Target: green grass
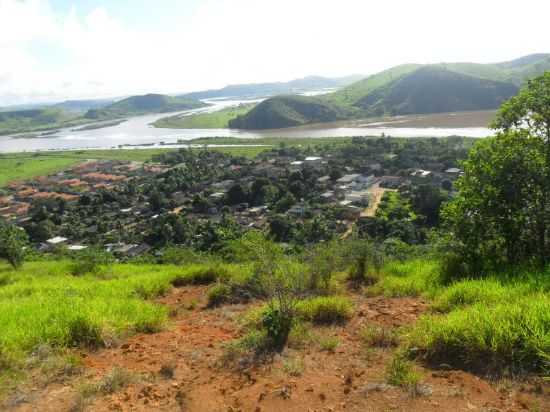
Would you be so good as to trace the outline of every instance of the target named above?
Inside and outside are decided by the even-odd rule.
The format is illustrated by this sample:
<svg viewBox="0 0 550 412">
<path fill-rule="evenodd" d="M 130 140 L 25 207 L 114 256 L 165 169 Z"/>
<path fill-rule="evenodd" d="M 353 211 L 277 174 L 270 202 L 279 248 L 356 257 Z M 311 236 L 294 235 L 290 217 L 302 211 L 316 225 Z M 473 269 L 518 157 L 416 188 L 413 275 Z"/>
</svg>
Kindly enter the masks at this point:
<svg viewBox="0 0 550 412">
<path fill-rule="evenodd" d="M 403 262 L 397 261 L 391 261 L 384 265 L 382 269 L 382 275 L 379 282 L 373 287 L 371 292 L 381 293 L 389 297 L 395 297 L 433 295 L 439 286 L 438 277 L 439 262 L 432 260 L 416 259 Z"/>
<path fill-rule="evenodd" d="M 203 113 L 187 116 L 173 116 L 162 118 L 153 123 L 154 126 L 159 128 L 186 129 L 220 129 L 229 127 L 229 121 L 240 115 L 243 115 L 249 112 L 256 104 L 245 104 L 235 107 L 231 107 L 210 113 Z"/>
<path fill-rule="evenodd" d="M 307 321 L 320 324 L 326 324 L 343 322 L 351 318 L 353 311 L 353 306 L 350 300 L 344 297 L 334 296 L 324 297 L 322 296 L 299 301 L 296 308 L 299 317 Z"/>
<path fill-rule="evenodd" d="M 404 346 L 416 349 L 426 360 L 435 364 L 446 363 L 462 368 L 494 373 L 533 371 L 546 374 L 550 373 L 550 280 L 547 271 L 518 270 L 514 273 L 496 274 L 480 279 L 465 279 L 446 285 L 440 282 L 438 261 L 417 259 L 405 262 L 390 262 L 383 267 L 381 280 L 374 287 L 374 291 L 390 296 L 422 296 L 431 300 L 431 312 L 425 315 L 403 336 Z"/>
<path fill-rule="evenodd" d="M 550 373 L 550 296 L 541 294 L 524 297 L 514 301 L 505 301 L 493 306 L 481 302 L 461 309 L 454 310 L 445 316 L 428 316 L 423 318 L 414 329 L 410 337 L 410 345 L 419 348 L 427 359 L 436 363 L 443 362 L 475 370 L 502 372 L 508 369 L 514 372 L 527 371 Z"/>
<path fill-rule="evenodd" d="M 24 153 L 0 154 L 0 188 L 13 181 L 18 180 L 30 179 L 39 176 L 51 174 L 64 170 L 89 159 L 126 160 L 144 161 L 150 160 L 153 155 L 163 153 L 169 149 L 147 149 L 143 150 L 100 150 L 36 153 L 32 154 Z"/>
<path fill-rule="evenodd" d="M 162 328 L 167 318 L 167 309 L 148 300 L 165 293 L 171 286 L 173 280 L 187 273 L 197 273 L 205 268 L 198 266 L 181 267 L 165 265 L 147 265 L 117 264 L 111 267 L 107 278 L 89 275 L 78 277 L 70 276 L 70 261 L 45 262 L 27 262 L 20 271 L 14 272 L 6 265 L 0 264 L 0 272 L 7 280 L 0 289 L 0 353 L 12 360 L 22 359 L 38 346 L 46 344 L 54 347 L 97 346 L 104 335 L 111 336 L 123 335 L 134 332 L 152 332 Z"/>
</svg>

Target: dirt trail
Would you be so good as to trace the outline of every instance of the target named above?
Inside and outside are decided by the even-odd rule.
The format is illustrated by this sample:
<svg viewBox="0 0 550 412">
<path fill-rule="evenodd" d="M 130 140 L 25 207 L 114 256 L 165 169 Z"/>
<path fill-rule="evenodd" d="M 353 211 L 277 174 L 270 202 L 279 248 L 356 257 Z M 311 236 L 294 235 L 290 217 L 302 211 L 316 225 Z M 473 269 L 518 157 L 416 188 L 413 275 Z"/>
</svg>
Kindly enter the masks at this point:
<svg viewBox="0 0 550 412">
<path fill-rule="evenodd" d="M 427 308 L 427 304 L 419 299 L 352 296 L 356 305 L 355 315 L 345 326 L 316 328 L 317 335 L 338 337 L 340 343 L 334 353 L 323 351 L 315 343 L 300 349 L 288 349 L 271 363 L 243 372 L 237 372 L 218 366 L 223 344 L 239 335 L 238 320 L 248 308 L 242 304 L 212 309 L 205 309 L 205 287 L 189 287 L 174 290 L 159 301 L 171 307 L 173 315 L 171 327 L 161 333 L 134 336 L 117 347 L 83 355 L 86 371 L 84 376 L 64 384 L 52 384 L 45 388 L 30 388 L 23 401 L 13 403 L 7 410 L 22 411 L 82 411 L 82 405 L 78 405 L 78 388 L 82 381 L 98 381 L 117 366 L 128 370 L 140 378 L 115 394 L 97 397 L 83 409 L 91 411 L 190 411 L 194 412 L 335 411 L 479 411 L 488 412 L 505 411 L 550 410 L 549 398 L 532 394 L 517 387 L 499 391 L 487 381 L 462 371 L 423 369 L 422 395 L 414 396 L 402 389 L 384 384 L 384 369 L 392 354 L 392 349 L 374 349 L 366 352 L 359 335 L 361 327 L 368 324 L 389 328 L 412 324 Z M 288 374 L 292 362 L 302 365 L 296 376 Z M 174 372 L 172 377 L 159 373 L 163 367 Z"/>
</svg>

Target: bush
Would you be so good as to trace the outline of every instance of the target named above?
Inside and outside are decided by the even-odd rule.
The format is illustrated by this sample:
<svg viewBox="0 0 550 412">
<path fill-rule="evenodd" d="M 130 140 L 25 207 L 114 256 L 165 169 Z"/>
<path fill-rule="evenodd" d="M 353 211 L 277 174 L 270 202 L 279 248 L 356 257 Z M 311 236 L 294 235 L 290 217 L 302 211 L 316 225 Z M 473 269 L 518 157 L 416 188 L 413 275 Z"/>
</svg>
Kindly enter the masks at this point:
<svg viewBox="0 0 550 412">
<path fill-rule="evenodd" d="M 490 371 L 501 371 L 508 368 L 514 371 L 531 371 L 548 373 L 550 369 L 548 358 L 550 351 L 550 298 L 545 295 L 534 295 L 510 302 L 501 303 L 492 307 L 482 303 L 454 311 L 445 316 L 427 316 L 422 318 L 412 331 L 409 344 L 420 349 L 428 361 L 443 362 L 467 369 Z"/>
<path fill-rule="evenodd" d="M 159 257 L 160 263 L 167 264 L 179 265 L 188 264 L 199 264 L 204 262 L 205 260 L 204 256 L 190 248 L 176 247 L 170 247 L 163 250 L 160 259 Z"/>
<path fill-rule="evenodd" d="M 389 384 L 406 388 L 410 390 L 415 390 L 421 378 L 420 374 L 415 370 L 413 362 L 407 359 L 405 355 L 401 353 L 397 353 L 388 365 L 386 369 L 386 379 Z"/>
<path fill-rule="evenodd" d="M 112 264 L 114 260 L 112 255 L 99 249 L 89 248 L 76 254 L 70 266 L 70 271 L 73 276 L 79 276 L 89 274 L 98 275 L 100 271 Z"/>
<path fill-rule="evenodd" d="M 210 267 L 201 267 L 183 275 L 177 277 L 173 279 L 171 283 L 175 287 L 181 287 L 189 285 L 207 285 L 215 282 L 219 279 L 226 278 L 228 277 L 228 273 L 226 269 L 220 266 L 212 266 Z"/>
<path fill-rule="evenodd" d="M 211 287 L 208 291 L 208 306 L 213 307 L 218 306 L 231 300 L 232 288 L 228 284 L 222 283 L 218 283 Z"/>
<path fill-rule="evenodd" d="M 262 324 L 267 333 L 267 337 L 271 342 L 271 346 L 276 350 L 282 350 L 286 344 L 292 327 L 293 319 L 293 312 L 285 311 L 277 307 L 269 306 L 263 315 Z"/>
<path fill-rule="evenodd" d="M 299 316 L 305 320 L 320 324 L 327 324 L 343 322 L 347 321 L 352 316 L 353 310 L 351 301 L 344 297 L 332 296 L 334 297 L 317 297 L 303 300 L 297 303 L 296 309 Z"/>
<path fill-rule="evenodd" d="M 103 346 L 102 332 L 101 327 L 85 317 L 77 317 L 69 322 L 67 332 L 67 345 L 71 347 L 82 347 L 94 349 Z"/>
<path fill-rule="evenodd" d="M 367 326 L 360 331 L 361 337 L 364 344 L 370 347 L 379 347 L 383 348 L 394 347 L 398 345 L 399 341 L 397 333 L 394 330 L 379 326 Z"/>
</svg>

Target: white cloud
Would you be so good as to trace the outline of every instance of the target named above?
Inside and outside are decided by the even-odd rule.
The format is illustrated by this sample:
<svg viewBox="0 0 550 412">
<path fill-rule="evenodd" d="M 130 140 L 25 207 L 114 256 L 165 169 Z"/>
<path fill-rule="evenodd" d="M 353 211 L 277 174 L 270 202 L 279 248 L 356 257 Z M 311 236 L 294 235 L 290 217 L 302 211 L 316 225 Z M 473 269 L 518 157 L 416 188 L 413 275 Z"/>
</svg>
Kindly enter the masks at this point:
<svg viewBox="0 0 550 412">
<path fill-rule="evenodd" d="M 550 30 L 546 20 L 550 5 L 537 0 L 511 1 L 496 1 L 388 0 L 381 2 L 358 0 L 276 0 L 204 0 L 190 19 L 182 16 L 181 24 L 165 28 L 161 21 L 147 30 L 140 30 L 113 16 L 108 8 L 98 7 L 83 17 L 74 10 L 64 14 L 52 9 L 47 0 L 0 0 L 0 105 L 17 95 L 19 100 L 108 96 L 150 92 L 173 92 L 223 86 L 228 83 L 284 80 L 310 74 L 341 75 L 359 72 L 370 73 L 403 62 L 470 61 L 488 62 L 517 57 L 523 54 L 546 51 Z M 49 49 L 55 50 L 55 57 L 48 58 Z M 158 2 L 151 1 L 151 7 L 160 7 Z M 168 2 L 163 2 L 169 15 Z M 44 47 L 38 54 L 37 47 Z"/>
</svg>

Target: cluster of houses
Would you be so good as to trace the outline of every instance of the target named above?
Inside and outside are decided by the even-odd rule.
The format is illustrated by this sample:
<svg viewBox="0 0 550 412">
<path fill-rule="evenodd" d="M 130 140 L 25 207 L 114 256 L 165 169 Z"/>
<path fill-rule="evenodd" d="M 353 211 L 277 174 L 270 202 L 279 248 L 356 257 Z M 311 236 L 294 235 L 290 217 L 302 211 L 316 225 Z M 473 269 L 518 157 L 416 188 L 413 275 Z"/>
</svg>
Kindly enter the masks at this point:
<svg viewBox="0 0 550 412">
<path fill-rule="evenodd" d="M 226 205 L 227 192 L 236 184 L 249 185 L 257 178 L 264 177 L 274 181 L 291 173 L 302 171 L 307 168 L 316 174 L 315 198 L 300 199 L 285 212 L 288 216 L 297 220 L 322 213 L 323 208 L 333 206 L 338 208 L 343 220 L 335 223 L 345 228 L 359 219 L 362 213 L 372 200 L 372 187 L 396 189 L 415 180 L 455 178 L 462 173 L 460 169 L 453 168 L 437 173 L 427 170 L 417 169 L 395 176 L 385 176 L 380 164 L 373 162 L 367 169 L 368 173 L 359 173 L 351 167 L 345 167 L 346 173 L 338 178 L 329 175 L 328 159 L 318 156 L 309 156 L 298 160 L 293 156 L 276 155 L 262 160 L 242 160 L 241 164 L 232 161 L 219 166 L 233 177 L 218 181 L 200 183 L 194 190 L 173 192 L 169 197 L 171 214 L 182 214 L 191 219 L 200 219 L 218 222 L 222 217 L 222 209 L 228 207 L 236 223 L 246 228 L 265 229 L 269 224 L 270 211 L 267 205 L 252 206 L 246 203 L 230 206 Z M 34 200 L 61 199 L 67 203 L 77 202 L 83 194 L 114 188 L 132 179 L 149 178 L 179 166 L 131 161 L 107 160 L 89 160 L 67 170 L 48 176 L 43 176 L 27 182 L 10 184 L 0 197 L 0 217 L 23 225 L 30 220 L 29 211 Z M 148 202 L 136 198 L 130 207 L 122 208 L 117 205 L 103 205 L 101 220 L 116 223 L 108 233 L 102 232 L 105 249 L 124 256 L 135 256 L 147 252 L 150 248 L 147 244 L 127 242 L 107 242 L 110 232 L 141 233 L 147 225 L 159 217 L 151 208 Z M 98 233 L 100 224 L 94 216 L 82 218 L 83 233 L 80 241 L 58 236 L 49 239 L 40 246 L 43 251 L 62 246 L 74 252 L 87 248 L 82 239 L 92 238 Z M 202 194 L 208 199 L 209 209 L 198 213 L 193 206 L 193 195 Z"/>
</svg>

